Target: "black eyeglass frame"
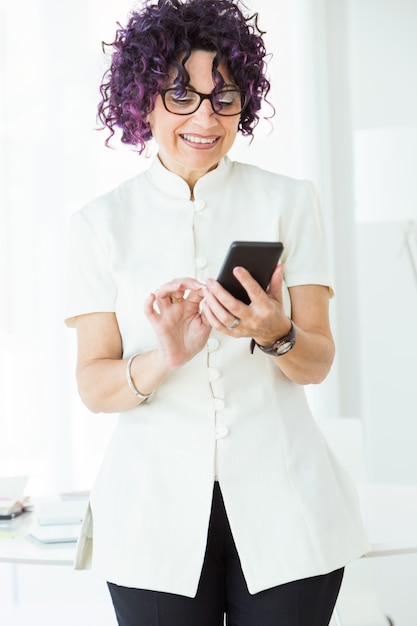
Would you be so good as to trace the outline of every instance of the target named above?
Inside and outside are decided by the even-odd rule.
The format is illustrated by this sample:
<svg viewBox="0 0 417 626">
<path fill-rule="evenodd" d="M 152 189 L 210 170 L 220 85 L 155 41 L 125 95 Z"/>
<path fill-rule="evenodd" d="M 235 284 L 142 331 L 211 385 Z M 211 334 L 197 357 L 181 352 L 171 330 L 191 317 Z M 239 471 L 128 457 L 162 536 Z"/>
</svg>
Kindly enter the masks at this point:
<svg viewBox="0 0 417 626">
<path fill-rule="evenodd" d="M 186 113 L 183 113 L 170 111 L 166 104 L 165 97 L 166 93 L 170 91 L 178 91 L 178 89 L 174 87 L 163 89 L 160 93 L 165 109 L 171 114 L 183 116 L 191 115 L 198 110 L 204 100 L 209 100 L 213 111 L 217 115 L 226 117 L 230 117 L 242 114 L 248 103 L 248 97 L 245 91 L 229 87 L 230 88 L 222 89 L 218 93 L 203 94 L 191 88 L 185 88 L 185 90 L 194 93 L 199 96 L 200 100 L 194 110 Z M 221 93 L 227 92 L 229 91 L 233 91 L 241 94 L 241 101 L 242 103 L 240 112 L 235 113 L 223 113 L 215 109 L 213 98 L 217 96 Z"/>
</svg>

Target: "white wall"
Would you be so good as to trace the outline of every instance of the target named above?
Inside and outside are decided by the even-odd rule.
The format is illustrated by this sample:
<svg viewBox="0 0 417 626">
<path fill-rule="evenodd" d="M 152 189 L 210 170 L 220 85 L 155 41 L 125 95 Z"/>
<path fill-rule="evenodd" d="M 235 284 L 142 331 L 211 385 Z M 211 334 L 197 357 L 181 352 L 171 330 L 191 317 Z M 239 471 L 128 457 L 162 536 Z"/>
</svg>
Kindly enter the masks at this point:
<svg viewBox="0 0 417 626">
<path fill-rule="evenodd" d="M 416 351 L 417 345 L 417 276 L 411 262 L 411 253 L 417 264 L 417 37 L 417 3 L 413 0 L 350 0 L 350 31 L 351 91 L 354 149 L 355 197 L 360 332 L 358 352 L 362 373 L 363 418 L 365 423 L 370 475 L 377 481 L 417 483 L 416 445 L 417 441 Z M 397 626 L 412 626 L 416 623 L 417 607 L 414 585 L 417 574 L 417 554 L 377 559 L 373 564 L 381 605 Z M 404 246 L 409 233 L 410 251 Z"/>
<path fill-rule="evenodd" d="M 417 301 L 417 281 L 405 243 L 407 233 L 415 252 L 417 248 L 417 82 L 416 78 L 417 42 L 415 35 L 417 27 L 417 3 L 411 0 L 351 0 L 351 53 L 352 103 L 354 134 L 356 217 L 357 222 L 361 327 L 364 411 L 371 447 L 371 471 L 375 479 L 417 482 L 417 467 L 414 444 L 417 440 L 417 398 L 414 393 Z"/>
</svg>

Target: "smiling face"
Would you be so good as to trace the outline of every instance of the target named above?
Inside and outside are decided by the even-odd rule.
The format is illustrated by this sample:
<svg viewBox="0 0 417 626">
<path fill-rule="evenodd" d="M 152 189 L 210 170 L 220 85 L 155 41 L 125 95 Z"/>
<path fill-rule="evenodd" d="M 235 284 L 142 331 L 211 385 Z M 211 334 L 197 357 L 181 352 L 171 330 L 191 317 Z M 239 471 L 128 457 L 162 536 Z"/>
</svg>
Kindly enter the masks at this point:
<svg viewBox="0 0 417 626">
<path fill-rule="evenodd" d="M 203 100 L 197 111 L 192 114 L 184 116 L 174 114 L 166 111 L 160 94 L 156 100 L 154 108 L 147 118 L 151 128 L 153 136 L 159 147 L 159 157 L 166 168 L 183 178 L 189 184 L 191 191 L 198 179 L 209 171 L 215 168 L 222 157 L 226 155 L 232 146 L 238 131 L 239 115 L 227 117 L 215 114 L 208 99 Z M 212 92 L 215 86 L 212 71 L 214 53 L 200 50 L 194 50 L 185 65 L 190 77 L 189 87 L 203 94 L 208 94 Z M 235 86 L 223 62 L 218 67 L 226 86 Z M 172 86 L 169 82 L 166 87 Z"/>
</svg>

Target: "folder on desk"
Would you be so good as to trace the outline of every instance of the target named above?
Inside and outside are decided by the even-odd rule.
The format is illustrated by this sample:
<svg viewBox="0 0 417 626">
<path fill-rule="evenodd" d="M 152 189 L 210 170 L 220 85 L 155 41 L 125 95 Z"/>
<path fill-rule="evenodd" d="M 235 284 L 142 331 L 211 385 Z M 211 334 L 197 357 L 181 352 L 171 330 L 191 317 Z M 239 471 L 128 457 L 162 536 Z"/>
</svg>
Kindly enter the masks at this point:
<svg viewBox="0 0 417 626">
<path fill-rule="evenodd" d="M 40 502 L 36 510 L 36 516 L 37 522 L 40 526 L 81 524 L 86 510 L 87 504 L 85 500 L 75 500 L 71 501 L 55 500 L 46 501 Z"/>
<path fill-rule="evenodd" d="M 80 524 L 65 524 L 41 526 L 37 524 L 33 524 L 28 530 L 28 537 L 44 544 L 63 543 L 77 542 L 80 529 Z"/>
</svg>

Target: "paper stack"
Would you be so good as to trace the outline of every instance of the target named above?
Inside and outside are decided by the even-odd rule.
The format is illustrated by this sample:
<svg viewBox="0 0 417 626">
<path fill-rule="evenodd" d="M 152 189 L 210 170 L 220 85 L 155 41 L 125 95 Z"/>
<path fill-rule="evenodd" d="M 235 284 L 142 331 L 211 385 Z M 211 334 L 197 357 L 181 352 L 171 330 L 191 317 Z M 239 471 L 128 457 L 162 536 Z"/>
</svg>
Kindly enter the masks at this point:
<svg viewBox="0 0 417 626">
<path fill-rule="evenodd" d="M 67 501 L 59 499 L 42 500 L 35 508 L 35 518 L 34 522 L 29 529 L 29 537 L 45 544 L 56 543 L 69 543 L 77 540 L 87 505 L 85 499 Z"/>
</svg>

